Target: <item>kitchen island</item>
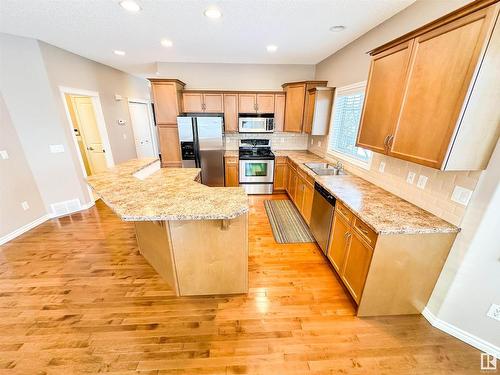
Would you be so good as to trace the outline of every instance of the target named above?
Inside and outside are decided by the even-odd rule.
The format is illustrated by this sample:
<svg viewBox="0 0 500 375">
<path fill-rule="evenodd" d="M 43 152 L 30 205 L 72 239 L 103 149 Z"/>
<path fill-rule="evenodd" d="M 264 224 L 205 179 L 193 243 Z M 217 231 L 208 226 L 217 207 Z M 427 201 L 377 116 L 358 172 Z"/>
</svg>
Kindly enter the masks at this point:
<svg viewBox="0 0 500 375">
<path fill-rule="evenodd" d="M 246 293 L 248 289 L 248 200 L 243 188 L 209 187 L 199 183 L 200 168 L 160 168 L 159 160 L 152 158 L 147 159 L 135 159 L 118 165 L 106 172 L 89 176 L 88 183 L 99 197 L 124 221 L 134 221 L 137 240 L 141 253 L 146 259 L 179 296 Z"/>
</svg>

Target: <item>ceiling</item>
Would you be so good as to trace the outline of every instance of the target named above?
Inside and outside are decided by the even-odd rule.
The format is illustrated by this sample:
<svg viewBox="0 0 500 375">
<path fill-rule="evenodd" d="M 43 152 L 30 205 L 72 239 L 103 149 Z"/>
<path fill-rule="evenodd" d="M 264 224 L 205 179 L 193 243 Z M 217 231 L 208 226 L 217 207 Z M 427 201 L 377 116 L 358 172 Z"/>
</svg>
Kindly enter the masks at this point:
<svg viewBox="0 0 500 375">
<path fill-rule="evenodd" d="M 142 8 L 138 13 L 131 13 L 120 7 L 117 0 L 1 0 L 0 32 L 35 38 L 99 62 L 136 74 L 138 67 L 157 62 L 193 62 L 287 64 L 315 64 L 414 2 L 414 0 L 216 0 L 136 0 Z M 203 15 L 205 8 L 216 6 L 223 13 L 220 19 L 209 19 Z M 173 47 L 165 48 L 159 44 L 162 37 L 173 41 Z M 347 29 L 336 33 L 329 31 L 332 25 L 344 25 Z M 265 50 L 270 43 L 279 47 L 273 54 Z M 125 56 L 115 56 L 112 50 L 122 50 L 126 52 Z"/>
</svg>

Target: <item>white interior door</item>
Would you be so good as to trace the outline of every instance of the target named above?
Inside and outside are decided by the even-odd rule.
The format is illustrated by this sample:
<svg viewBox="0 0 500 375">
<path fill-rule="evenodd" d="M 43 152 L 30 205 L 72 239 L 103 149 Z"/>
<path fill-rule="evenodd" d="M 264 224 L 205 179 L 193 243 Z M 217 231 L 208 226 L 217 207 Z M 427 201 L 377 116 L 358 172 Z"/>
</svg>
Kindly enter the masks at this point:
<svg viewBox="0 0 500 375">
<path fill-rule="evenodd" d="M 105 151 L 97 124 L 97 121 L 92 102 L 92 98 L 80 96 L 72 96 L 71 99 L 72 100 L 75 114 L 83 140 L 87 156 L 92 174 L 102 172 L 108 170 L 107 165 Z"/>
<path fill-rule="evenodd" d="M 147 103 L 131 102 L 129 104 L 130 114 L 134 136 L 135 144 L 138 158 L 151 157 L 155 157 L 155 154 L 153 140 L 151 129 L 151 122 L 148 105 Z"/>
</svg>

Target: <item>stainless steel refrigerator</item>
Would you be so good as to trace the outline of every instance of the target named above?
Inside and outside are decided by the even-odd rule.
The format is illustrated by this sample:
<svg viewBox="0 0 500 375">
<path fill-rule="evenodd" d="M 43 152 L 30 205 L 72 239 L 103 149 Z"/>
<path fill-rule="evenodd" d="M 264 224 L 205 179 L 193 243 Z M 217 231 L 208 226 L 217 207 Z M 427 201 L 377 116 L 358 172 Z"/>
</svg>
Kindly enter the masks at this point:
<svg viewBox="0 0 500 375">
<path fill-rule="evenodd" d="M 182 163 L 183 167 L 201 168 L 201 182 L 208 186 L 224 186 L 224 154 L 223 131 L 223 114 L 187 114 L 182 115 L 177 118 L 179 138 L 182 156 Z"/>
</svg>

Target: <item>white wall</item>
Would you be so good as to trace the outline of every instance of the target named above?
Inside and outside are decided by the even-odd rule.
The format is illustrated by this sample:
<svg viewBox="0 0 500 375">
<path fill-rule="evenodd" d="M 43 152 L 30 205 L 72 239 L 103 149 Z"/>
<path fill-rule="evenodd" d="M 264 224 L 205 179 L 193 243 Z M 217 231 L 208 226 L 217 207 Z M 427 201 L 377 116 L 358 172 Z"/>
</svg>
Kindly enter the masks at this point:
<svg viewBox="0 0 500 375">
<path fill-rule="evenodd" d="M 152 77 L 161 78 L 176 78 L 186 83 L 186 89 L 209 89 L 232 90 L 282 90 L 281 85 L 286 82 L 314 79 L 314 65 L 291 65 L 269 64 L 236 64 L 214 63 L 165 63 L 161 62 L 157 64 L 157 75 L 153 72 Z"/>
</svg>

